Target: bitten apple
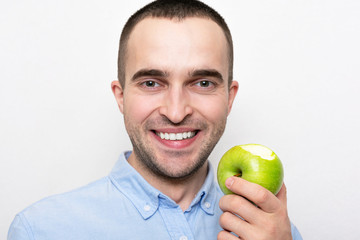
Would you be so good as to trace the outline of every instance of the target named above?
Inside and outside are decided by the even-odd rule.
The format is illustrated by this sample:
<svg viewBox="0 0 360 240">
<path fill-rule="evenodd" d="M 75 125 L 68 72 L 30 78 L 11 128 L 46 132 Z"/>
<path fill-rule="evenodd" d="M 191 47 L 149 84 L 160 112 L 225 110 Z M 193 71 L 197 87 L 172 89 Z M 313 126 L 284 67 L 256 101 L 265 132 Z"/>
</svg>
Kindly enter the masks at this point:
<svg viewBox="0 0 360 240">
<path fill-rule="evenodd" d="M 240 177 L 248 181 L 261 185 L 276 195 L 279 191 L 282 185 L 284 173 L 282 164 L 279 158 L 271 149 L 259 144 L 247 144 L 243 145 L 239 145 L 232 148 L 225 153 L 218 164 L 217 177 L 219 185 L 224 194 L 233 194 L 225 185 L 226 179 L 232 176 Z"/>
</svg>

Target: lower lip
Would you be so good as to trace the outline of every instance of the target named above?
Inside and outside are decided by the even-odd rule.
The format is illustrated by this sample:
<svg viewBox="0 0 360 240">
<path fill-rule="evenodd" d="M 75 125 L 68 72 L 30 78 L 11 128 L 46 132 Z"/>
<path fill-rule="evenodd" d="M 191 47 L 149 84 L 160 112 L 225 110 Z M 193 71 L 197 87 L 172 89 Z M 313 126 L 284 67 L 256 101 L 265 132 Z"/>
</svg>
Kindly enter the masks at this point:
<svg viewBox="0 0 360 240">
<path fill-rule="evenodd" d="M 180 149 L 185 148 L 191 145 L 196 139 L 199 135 L 199 131 L 194 137 L 190 138 L 181 140 L 169 140 L 163 139 L 153 132 L 152 131 L 153 136 L 162 144 L 168 147 L 176 149 Z"/>
</svg>

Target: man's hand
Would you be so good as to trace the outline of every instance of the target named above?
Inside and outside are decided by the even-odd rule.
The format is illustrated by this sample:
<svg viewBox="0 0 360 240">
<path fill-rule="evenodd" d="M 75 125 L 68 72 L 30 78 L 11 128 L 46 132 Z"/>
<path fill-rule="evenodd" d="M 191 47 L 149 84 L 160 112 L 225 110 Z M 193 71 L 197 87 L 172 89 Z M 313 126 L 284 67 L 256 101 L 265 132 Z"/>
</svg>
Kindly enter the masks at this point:
<svg viewBox="0 0 360 240">
<path fill-rule="evenodd" d="M 237 194 L 225 195 L 220 200 L 219 206 L 224 212 L 221 216 L 219 221 L 221 226 L 224 230 L 218 234 L 218 240 L 242 239 L 247 240 L 291 240 L 291 226 L 287 211 L 287 205 L 286 188 L 284 184 L 279 192 L 276 196 L 266 189 L 257 184 L 251 183 L 239 177 L 232 177 L 226 180 L 226 186 L 233 192 Z M 233 235 L 234 232 L 239 238 Z"/>
</svg>

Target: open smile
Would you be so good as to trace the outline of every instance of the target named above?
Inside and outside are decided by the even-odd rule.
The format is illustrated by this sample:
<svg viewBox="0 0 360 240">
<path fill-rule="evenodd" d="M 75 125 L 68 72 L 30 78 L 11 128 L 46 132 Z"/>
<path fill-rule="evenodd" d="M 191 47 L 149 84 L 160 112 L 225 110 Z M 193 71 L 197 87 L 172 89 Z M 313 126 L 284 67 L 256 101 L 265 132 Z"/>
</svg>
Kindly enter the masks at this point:
<svg viewBox="0 0 360 240">
<path fill-rule="evenodd" d="M 157 132 L 156 130 L 155 134 L 161 138 L 161 139 L 166 140 L 176 141 L 181 140 L 193 138 L 196 135 L 197 131 L 191 131 L 175 133 L 161 132 Z"/>
</svg>

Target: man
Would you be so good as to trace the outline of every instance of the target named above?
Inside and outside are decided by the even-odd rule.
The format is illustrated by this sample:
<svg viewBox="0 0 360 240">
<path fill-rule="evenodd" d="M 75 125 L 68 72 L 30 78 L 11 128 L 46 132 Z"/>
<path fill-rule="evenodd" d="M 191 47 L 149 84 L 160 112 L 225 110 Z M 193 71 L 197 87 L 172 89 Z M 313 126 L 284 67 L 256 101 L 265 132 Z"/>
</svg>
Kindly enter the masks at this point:
<svg viewBox="0 0 360 240">
<path fill-rule="evenodd" d="M 125 126 L 133 146 L 132 152 L 125 152 L 120 158 L 110 175 L 89 185 L 71 192 L 48 198 L 33 205 L 16 216 L 10 229 L 8 239 L 184 239 L 238 239 L 237 235 L 242 239 L 302 239 L 295 227 L 290 223 L 286 208 L 286 194 L 284 185 L 277 196 L 259 186 L 238 178 L 227 179 L 227 187 L 238 195 L 223 196 L 214 180 L 214 172 L 207 159 L 225 129 L 225 124 L 238 88 L 238 83 L 232 80 L 232 44 L 230 32 L 221 16 L 203 3 L 192 0 L 158 0 L 146 6 L 131 17 L 125 26 L 121 35 L 119 52 L 119 81 L 112 82 L 112 89 L 120 110 L 124 116 Z"/>
</svg>

